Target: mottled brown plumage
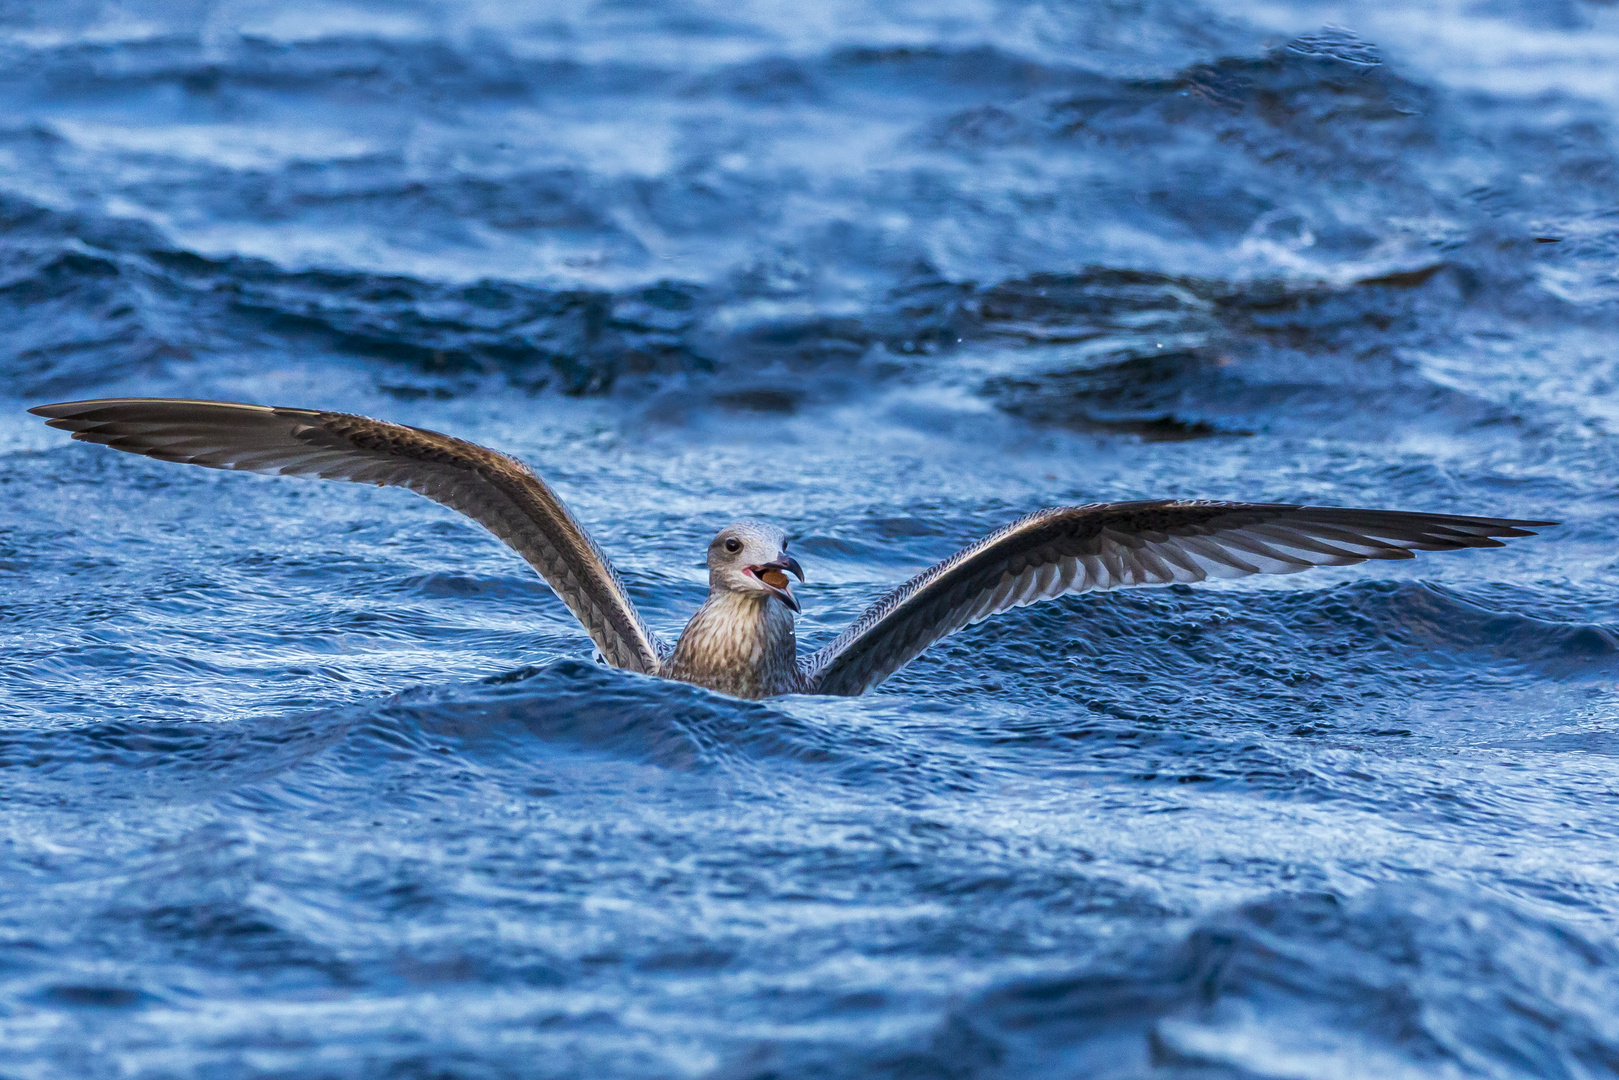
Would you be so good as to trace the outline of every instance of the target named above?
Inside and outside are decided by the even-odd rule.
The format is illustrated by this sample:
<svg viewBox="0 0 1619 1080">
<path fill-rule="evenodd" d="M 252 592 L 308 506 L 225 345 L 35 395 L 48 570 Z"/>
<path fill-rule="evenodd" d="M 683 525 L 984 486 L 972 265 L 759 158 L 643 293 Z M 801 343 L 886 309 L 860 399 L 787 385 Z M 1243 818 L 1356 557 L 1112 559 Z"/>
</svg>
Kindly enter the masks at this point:
<svg viewBox="0 0 1619 1080">
<path fill-rule="evenodd" d="M 483 447 L 439 433 L 346 414 L 226 403 L 164 399 L 110 399 L 38 407 L 31 411 L 79 439 L 158 459 L 224 469 L 312 476 L 408 488 L 473 518 L 510 546 L 536 569 L 584 626 L 603 656 L 614 666 L 650 674 L 658 672 L 661 654 L 609 562 L 547 484 L 518 461 Z"/>
<path fill-rule="evenodd" d="M 218 468 L 322 477 L 405 487 L 474 518 L 528 560 L 578 618 L 608 664 L 752 698 L 788 693 L 859 694 L 876 685 L 941 638 L 997 612 L 1070 593 L 1130 585 L 1173 583 L 1412 557 L 1413 551 L 1502 546 L 1498 537 L 1518 537 L 1554 522 L 1276 504 L 1160 500 L 1057 508 L 1028 515 L 892 590 L 827 646 L 799 659 L 792 620 L 798 606 L 783 573 L 800 571 L 779 528 L 742 521 L 722 531 L 709 546 L 710 594 L 671 650 L 645 626 L 611 564 L 545 482 L 513 458 L 451 436 L 348 414 L 215 402 L 162 399 L 110 399 L 42 406 L 29 410 L 80 439 L 159 459 Z"/>
<path fill-rule="evenodd" d="M 741 698 L 760 698 L 804 691 L 808 689 L 798 659 L 793 617 L 786 608 L 772 597 L 716 591 L 706 600 L 688 624 L 662 673 L 665 677 L 696 684 Z"/>
</svg>

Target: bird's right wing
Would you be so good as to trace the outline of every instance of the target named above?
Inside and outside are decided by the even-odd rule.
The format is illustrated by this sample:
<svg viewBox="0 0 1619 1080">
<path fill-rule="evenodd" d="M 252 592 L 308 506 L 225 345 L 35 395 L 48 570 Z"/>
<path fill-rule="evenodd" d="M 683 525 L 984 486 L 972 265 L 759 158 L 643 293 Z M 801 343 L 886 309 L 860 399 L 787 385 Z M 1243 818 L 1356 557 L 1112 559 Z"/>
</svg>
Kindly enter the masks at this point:
<svg viewBox="0 0 1619 1080">
<path fill-rule="evenodd" d="M 830 644 L 806 660 L 803 669 L 810 693 L 856 695 L 878 684 L 941 638 L 995 613 L 1069 593 L 1117 587 L 1296 572 L 1317 566 L 1346 565 L 1373 559 L 1411 559 L 1413 551 L 1502 546 L 1495 538 L 1530 535 L 1526 530 L 1556 523 L 1391 511 L 1271 504 L 1188 501 L 1149 501 L 1056 508 L 1029 515 L 929 569 L 882 597 Z"/>
<path fill-rule="evenodd" d="M 477 520 L 531 564 L 584 626 L 605 659 L 614 666 L 655 675 L 664 648 L 644 624 L 609 561 L 547 484 L 520 462 L 490 449 L 439 433 L 348 414 L 219 402 L 166 399 L 105 399 L 40 406 L 29 410 L 79 439 L 158 459 L 224 469 L 320 477 L 407 488 Z"/>
</svg>

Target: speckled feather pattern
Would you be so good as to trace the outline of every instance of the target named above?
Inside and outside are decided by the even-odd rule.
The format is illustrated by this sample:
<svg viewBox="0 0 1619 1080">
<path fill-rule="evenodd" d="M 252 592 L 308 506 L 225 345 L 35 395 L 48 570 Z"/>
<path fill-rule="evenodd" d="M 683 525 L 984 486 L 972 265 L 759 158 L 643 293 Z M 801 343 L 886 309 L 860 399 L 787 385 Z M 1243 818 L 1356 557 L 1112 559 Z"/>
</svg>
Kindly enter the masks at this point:
<svg viewBox="0 0 1619 1080">
<path fill-rule="evenodd" d="M 793 616 L 779 601 L 761 594 L 742 594 L 715 590 L 693 616 L 661 673 L 666 677 L 689 682 L 738 697 L 757 698 L 804 691 L 808 688 L 798 660 Z"/>
<path fill-rule="evenodd" d="M 1524 528 L 1551 523 L 1392 511 L 1206 501 L 1157 500 L 1047 509 L 1030 514 L 914 577 L 879 599 L 836 639 L 804 661 L 805 680 L 813 693 L 855 695 L 881 682 L 941 638 L 998 612 L 1071 593 L 1132 585 L 1161 584 L 1301 571 L 1315 566 L 1346 565 L 1372 559 L 1407 559 L 1416 551 L 1501 546 L 1496 538 L 1528 535 Z"/>
<path fill-rule="evenodd" d="M 792 614 L 778 598 L 714 587 L 672 651 L 644 625 L 610 562 L 545 482 L 511 457 L 448 435 L 347 414 L 224 403 L 150 399 L 113 399 L 44 406 L 31 410 L 80 439 L 155 458 L 219 468 L 302 475 L 405 487 L 478 520 L 532 565 L 582 623 L 606 661 L 617 667 L 682 680 L 740 697 L 755 698 L 795 692 L 854 695 L 876 686 L 939 639 L 1006 609 L 1081 591 L 1280 573 L 1380 559 L 1407 559 L 1416 551 L 1500 546 L 1500 540 L 1552 522 L 1278 504 L 1159 500 L 1057 508 L 1031 513 L 885 594 L 827 647 L 799 660 Z"/>
<path fill-rule="evenodd" d="M 666 651 L 643 623 L 612 566 L 548 485 L 519 461 L 489 449 L 444 434 L 349 414 L 226 403 L 138 399 L 116 399 L 43 407 L 33 410 L 76 438 L 159 459 L 218 468 L 327 478 L 407 488 L 476 519 L 533 566 L 580 621 L 605 659 L 614 666 L 651 674 L 658 671 Z"/>
</svg>

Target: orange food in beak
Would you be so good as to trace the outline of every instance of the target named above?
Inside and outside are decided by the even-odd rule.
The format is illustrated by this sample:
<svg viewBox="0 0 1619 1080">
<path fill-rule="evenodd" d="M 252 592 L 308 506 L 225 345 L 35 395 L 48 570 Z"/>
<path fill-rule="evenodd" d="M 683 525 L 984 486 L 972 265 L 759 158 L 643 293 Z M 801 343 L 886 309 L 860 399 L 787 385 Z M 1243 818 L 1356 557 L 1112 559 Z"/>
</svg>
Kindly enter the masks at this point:
<svg viewBox="0 0 1619 1080">
<path fill-rule="evenodd" d="M 788 589 L 788 578 L 785 572 L 779 569 L 767 569 L 758 574 L 759 580 L 774 588 L 784 590 Z"/>
</svg>

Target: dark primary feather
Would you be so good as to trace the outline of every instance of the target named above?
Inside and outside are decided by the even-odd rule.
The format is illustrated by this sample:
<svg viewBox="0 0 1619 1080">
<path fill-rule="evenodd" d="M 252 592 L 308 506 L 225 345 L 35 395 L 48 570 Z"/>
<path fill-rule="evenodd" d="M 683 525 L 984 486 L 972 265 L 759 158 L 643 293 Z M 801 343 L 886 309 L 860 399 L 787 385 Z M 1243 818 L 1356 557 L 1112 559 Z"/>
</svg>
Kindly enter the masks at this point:
<svg viewBox="0 0 1619 1080">
<path fill-rule="evenodd" d="M 1415 551 L 1501 546 L 1497 538 L 1530 535 L 1527 530 L 1556 523 L 1393 511 L 1202 501 L 1145 501 L 1050 509 L 1031 514 L 920 574 L 881 598 L 831 643 L 804 661 L 804 674 L 811 693 L 856 695 L 881 682 L 941 638 L 995 613 L 1069 593 L 1126 586 L 1297 572 L 1314 566 L 1347 565 L 1371 559 L 1406 559 Z"/>
<path fill-rule="evenodd" d="M 407 488 L 473 518 L 503 540 L 535 568 L 582 623 L 606 659 L 616 667 L 656 674 L 664 648 L 643 624 L 611 564 L 547 484 L 518 461 L 496 452 L 443 434 L 349 414 L 215 402 L 162 399 L 107 399 L 40 406 L 29 410 L 79 439 L 154 458 L 215 468 L 319 477 Z"/>
<path fill-rule="evenodd" d="M 798 664 L 787 681 L 813 693 L 857 694 L 876 685 L 942 637 L 997 612 L 1072 592 L 1272 573 L 1411 556 L 1414 551 L 1500 546 L 1499 537 L 1516 537 L 1552 522 L 1274 504 L 1152 501 L 1059 508 L 1031 514 L 919 575 L 882 598 L 828 646 Z M 534 566 L 580 620 L 610 664 L 650 674 L 660 673 L 666 649 L 643 624 L 612 567 L 548 486 L 519 462 L 491 450 L 441 434 L 347 414 L 226 403 L 159 399 L 114 399 L 43 406 L 30 410 L 80 439 L 159 459 L 226 469 L 308 475 L 409 488 L 480 521 Z"/>
</svg>

